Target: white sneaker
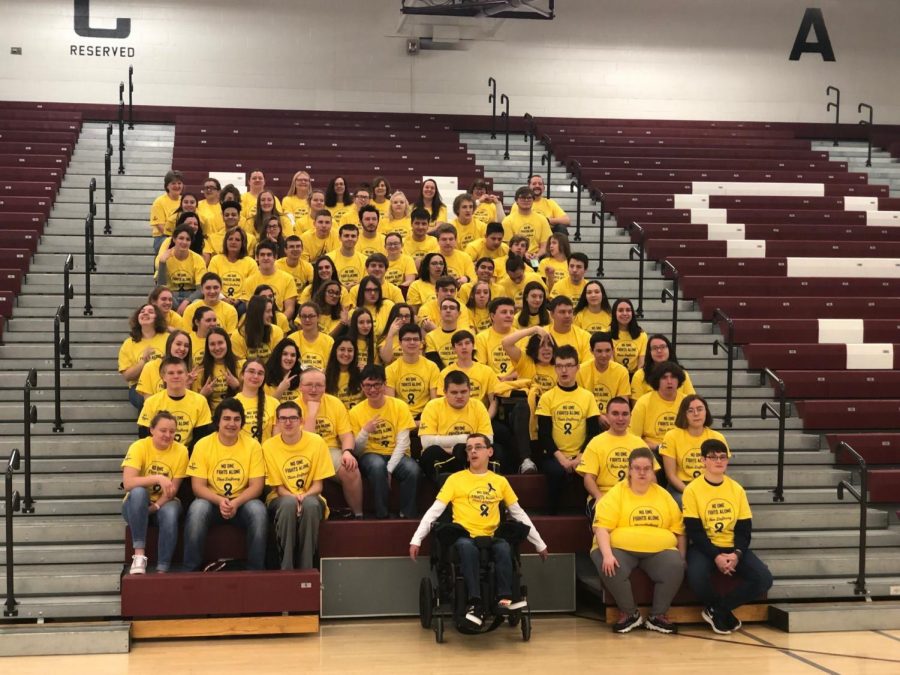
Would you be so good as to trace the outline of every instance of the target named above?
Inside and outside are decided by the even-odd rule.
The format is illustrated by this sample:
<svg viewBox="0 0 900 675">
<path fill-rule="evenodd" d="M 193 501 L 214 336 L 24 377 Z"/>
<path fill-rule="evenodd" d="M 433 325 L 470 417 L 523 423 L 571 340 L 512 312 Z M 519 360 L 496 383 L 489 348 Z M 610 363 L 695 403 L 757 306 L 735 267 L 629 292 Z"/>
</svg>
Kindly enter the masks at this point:
<svg viewBox="0 0 900 675">
<path fill-rule="evenodd" d="M 522 462 L 518 471 L 522 474 L 526 474 L 537 473 L 538 469 L 534 462 L 529 458 L 525 458 Z"/>
<path fill-rule="evenodd" d="M 142 556 L 134 555 L 132 559 L 133 561 L 128 574 L 137 575 L 145 574 L 148 560 L 146 556 Z"/>
</svg>

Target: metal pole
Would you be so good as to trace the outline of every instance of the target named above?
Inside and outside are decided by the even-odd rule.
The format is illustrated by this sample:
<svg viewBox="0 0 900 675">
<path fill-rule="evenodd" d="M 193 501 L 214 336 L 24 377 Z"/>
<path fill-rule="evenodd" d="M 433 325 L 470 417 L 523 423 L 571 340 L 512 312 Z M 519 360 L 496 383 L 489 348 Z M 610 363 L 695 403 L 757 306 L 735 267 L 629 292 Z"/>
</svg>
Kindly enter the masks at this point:
<svg viewBox="0 0 900 675">
<path fill-rule="evenodd" d="M 23 398 L 24 407 L 23 426 L 24 455 L 25 465 L 24 503 L 21 512 L 29 514 L 34 512 L 34 501 L 31 494 L 31 425 L 37 421 L 37 407 L 31 404 L 31 392 L 37 383 L 37 369 L 30 369 L 28 373 L 24 387 Z"/>
<path fill-rule="evenodd" d="M 509 125 L 510 121 L 509 114 L 509 97 L 505 94 L 501 94 L 500 100 L 501 104 L 505 103 L 505 111 L 501 113 L 501 117 L 505 117 L 505 145 L 504 160 L 510 160 L 509 149 Z"/>
<path fill-rule="evenodd" d="M 106 187 L 105 202 L 105 220 L 104 235 L 111 235 L 112 231 L 110 219 L 110 204 L 112 203 L 113 199 L 111 188 L 111 150 L 108 149 L 105 155 L 105 164 L 104 168 L 105 172 Z"/>
<path fill-rule="evenodd" d="M 489 76 L 488 85 L 492 88 L 492 92 L 489 95 L 489 101 L 492 105 L 491 124 L 491 139 L 496 139 L 496 112 L 497 100 L 496 96 L 497 84 L 495 78 Z"/>
<path fill-rule="evenodd" d="M 867 136 L 868 144 L 868 151 L 866 167 L 871 167 L 872 147 L 872 140 L 871 127 L 873 123 L 873 110 L 872 106 L 866 103 L 860 103 L 858 106 L 858 111 L 860 114 L 865 107 L 868 111 L 868 120 L 860 120 L 858 124 L 868 126 Z"/>
<path fill-rule="evenodd" d="M 124 134 L 124 83 L 120 81 L 119 90 L 118 123 L 119 131 L 119 161 L 118 174 L 122 176 L 125 172 L 124 161 L 124 151 L 125 147 Z"/>
<path fill-rule="evenodd" d="M 54 328 L 53 332 L 54 340 L 54 412 L 55 416 L 53 430 L 54 434 L 64 431 L 61 412 L 61 377 L 60 356 L 61 342 L 60 331 L 61 325 L 60 314 L 63 309 L 61 305 L 57 310 L 54 320 Z"/>
<path fill-rule="evenodd" d="M 85 298 L 85 303 L 83 313 L 84 316 L 93 316 L 91 298 L 91 273 L 92 269 L 90 261 L 93 259 L 93 237 L 92 233 L 93 227 L 93 218 L 90 214 L 85 220 L 85 261 L 84 274 L 85 288 L 84 292 Z"/>
<path fill-rule="evenodd" d="M 133 80 L 133 71 L 134 73 L 133 65 L 129 65 L 128 74 L 128 94 L 129 92 L 128 107 L 129 112 L 128 115 L 129 119 L 128 128 L 130 130 L 134 130 L 133 105 L 133 93 L 134 89 Z"/>
<path fill-rule="evenodd" d="M 17 449 L 13 449 L 10 456 L 5 477 L 5 527 L 6 537 L 5 541 L 6 555 L 6 599 L 4 613 L 5 618 L 18 616 L 17 603 L 14 593 L 14 546 L 13 513 L 18 511 L 20 506 L 19 493 L 13 490 L 12 472 L 19 469 L 19 453 Z"/>
<path fill-rule="evenodd" d="M 524 140 L 529 143 L 529 180 L 533 173 L 533 161 L 534 139 L 534 120 L 532 115 L 528 113 L 524 113 L 524 119 L 528 122 L 529 126 L 526 132 Z"/>
<path fill-rule="evenodd" d="M 841 94 L 839 88 L 832 86 L 828 86 L 826 89 L 826 95 L 830 95 L 831 91 L 836 94 L 836 101 L 829 101 L 826 107 L 826 112 L 834 107 L 835 113 L 834 140 L 832 145 L 835 147 L 839 146 L 839 125 L 840 103 Z"/>
<path fill-rule="evenodd" d="M 70 300 L 74 298 L 74 287 L 70 282 L 70 272 L 74 267 L 74 257 L 69 253 L 64 264 L 64 294 L 63 299 L 64 343 L 64 359 L 63 368 L 72 368 L 72 361 L 70 351 Z"/>
</svg>

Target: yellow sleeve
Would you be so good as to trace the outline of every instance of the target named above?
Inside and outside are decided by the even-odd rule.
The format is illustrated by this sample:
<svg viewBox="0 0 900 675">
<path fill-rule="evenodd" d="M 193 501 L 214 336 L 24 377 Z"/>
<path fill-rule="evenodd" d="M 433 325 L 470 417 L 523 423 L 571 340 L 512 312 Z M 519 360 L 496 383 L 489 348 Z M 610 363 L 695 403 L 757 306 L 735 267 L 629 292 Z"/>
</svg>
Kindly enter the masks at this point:
<svg viewBox="0 0 900 675">
<path fill-rule="evenodd" d="M 250 454 L 250 466 L 248 478 L 257 478 L 266 476 L 266 469 L 261 446 L 255 439 L 250 438 L 246 441 L 251 443 Z"/>
</svg>

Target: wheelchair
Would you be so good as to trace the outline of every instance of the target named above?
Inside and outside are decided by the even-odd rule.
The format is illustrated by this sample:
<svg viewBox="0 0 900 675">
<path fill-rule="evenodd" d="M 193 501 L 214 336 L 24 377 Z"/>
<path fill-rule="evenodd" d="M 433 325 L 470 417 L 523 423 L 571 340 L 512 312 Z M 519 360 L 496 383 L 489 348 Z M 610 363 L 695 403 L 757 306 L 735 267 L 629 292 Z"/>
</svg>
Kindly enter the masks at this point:
<svg viewBox="0 0 900 675">
<path fill-rule="evenodd" d="M 491 544 L 494 538 L 505 539 L 510 545 L 513 565 L 512 584 L 512 599 L 514 603 L 527 598 L 527 587 L 521 584 L 519 544 L 527 538 L 528 528 L 520 523 L 511 521 L 502 523 L 493 537 L 475 537 L 474 541 L 480 553 L 480 579 L 484 613 L 482 625 L 478 628 L 465 620 L 467 592 L 454 543 L 461 536 L 469 536 L 465 529 L 458 525 L 450 523 L 437 523 L 432 531 L 431 575 L 421 578 L 419 593 L 419 617 L 422 628 L 434 630 L 436 643 L 444 643 L 445 620 L 451 620 L 459 633 L 470 635 L 490 633 L 506 622 L 511 627 L 520 626 L 523 641 L 529 641 L 531 636 L 531 614 L 528 606 L 501 614 L 496 613 L 495 598 L 494 564 L 491 558 Z"/>
</svg>

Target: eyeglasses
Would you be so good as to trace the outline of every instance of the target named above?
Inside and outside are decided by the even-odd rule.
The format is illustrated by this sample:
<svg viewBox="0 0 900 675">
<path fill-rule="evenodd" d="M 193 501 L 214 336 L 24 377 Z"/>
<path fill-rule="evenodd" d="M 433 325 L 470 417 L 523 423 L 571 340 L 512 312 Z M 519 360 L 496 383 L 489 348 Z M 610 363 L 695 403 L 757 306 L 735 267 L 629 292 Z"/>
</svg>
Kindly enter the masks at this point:
<svg viewBox="0 0 900 675">
<path fill-rule="evenodd" d="M 652 466 L 643 467 L 645 466 L 632 466 L 631 469 L 636 472 L 639 473 L 645 473 L 654 471 Z"/>
<path fill-rule="evenodd" d="M 203 190 L 207 192 L 214 191 L 218 191 L 218 187 L 217 189 L 214 185 L 206 185 L 208 186 L 204 186 Z"/>
<path fill-rule="evenodd" d="M 717 453 L 713 454 L 705 455 L 705 459 L 712 461 L 718 462 L 723 461 L 727 461 L 729 458 L 727 454 Z"/>
<path fill-rule="evenodd" d="M 555 364 L 556 369 L 557 368 L 566 369 L 577 368 L 579 364 L 568 364 L 559 363 Z"/>
<path fill-rule="evenodd" d="M 379 289 L 376 287 L 369 287 L 365 289 L 366 294 L 367 293 L 373 293 L 378 292 Z"/>
<path fill-rule="evenodd" d="M 300 317 L 303 320 L 316 320 L 318 317 L 318 315 L 310 314 L 301 314 Z"/>
<path fill-rule="evenodd" d="M 300 417 L 295 415 L 293 416 L 280 416 L 280 414 L 277 418 L 278 422 L 286 424 L 299 422 Z"/>
<path fill-rule="evenodd" d="M 417 336 L 407 336 L 403 338 L 402 337 L 401 342 L 418 342 L 422 339 L 421 338 Z"/>
<path fill-rule="evenodd" d="M 481 444 L 482 445 L 478 445 L 466 446 L 466 451 L 479 450 L 487 449 L 488 446 Z"/>
<path fill-rule="evenodd" d="M 669 349 L 668 346 L 664 345 L 656 345 L 650 347 L 651 351 L 658 352 L 660 352 L 665 351 Z"/>
<path fill-rule="evenodd" d="M 383 387 L 385 383 L 380 381 L 378 382 L 362 382 L 360 386 L 364 389 L 377 389 Z"/>
<path fill-rule="evenodd" d="M 327 295 L 340 295 L 341 291 L 338 289 L 329 289 L 325 291 Z"/>
</svg>

